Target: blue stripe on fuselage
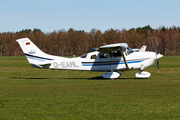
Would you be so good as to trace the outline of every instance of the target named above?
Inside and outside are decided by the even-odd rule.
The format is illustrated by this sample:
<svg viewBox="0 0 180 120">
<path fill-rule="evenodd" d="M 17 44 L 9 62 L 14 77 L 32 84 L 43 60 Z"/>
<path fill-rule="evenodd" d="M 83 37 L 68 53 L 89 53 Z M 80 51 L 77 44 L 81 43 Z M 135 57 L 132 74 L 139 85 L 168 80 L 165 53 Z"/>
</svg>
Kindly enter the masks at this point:
<svg viewBox="0 0 180 120">
<path fill-rule="evenodd" d="M 102 62 L 95 63 L 97 62 L 92 63 L 94 62 L 89 62 L 85 63 L 87 62 L 82 62 L 82 66 L 100 66 L 113 65 L 126 64 L 123 62 L 107 63 L 109 62 L 103 63 L 104 62 L 100 63 Z M 145 61 L 143 60 L 139 60 L 137 61 L 131 61 L 127 62 L 127 64 L 138 63 Z"/>
</svg>

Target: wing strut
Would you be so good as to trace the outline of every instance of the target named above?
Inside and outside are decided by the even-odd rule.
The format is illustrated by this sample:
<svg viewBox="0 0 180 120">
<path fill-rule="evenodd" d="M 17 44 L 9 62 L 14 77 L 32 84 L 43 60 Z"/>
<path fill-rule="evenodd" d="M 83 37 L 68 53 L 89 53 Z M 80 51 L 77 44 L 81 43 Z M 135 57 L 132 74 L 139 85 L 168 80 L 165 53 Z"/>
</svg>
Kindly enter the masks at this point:
<svg viewBox="0 0 180 120">
<path fill-rule="evenodd" d="M 129 69 L 125 56 L 123 51 L 123 47 L 120 47 L 120 51 L 123 57 L 126 68 L 127 69 Z"/>
</svg>

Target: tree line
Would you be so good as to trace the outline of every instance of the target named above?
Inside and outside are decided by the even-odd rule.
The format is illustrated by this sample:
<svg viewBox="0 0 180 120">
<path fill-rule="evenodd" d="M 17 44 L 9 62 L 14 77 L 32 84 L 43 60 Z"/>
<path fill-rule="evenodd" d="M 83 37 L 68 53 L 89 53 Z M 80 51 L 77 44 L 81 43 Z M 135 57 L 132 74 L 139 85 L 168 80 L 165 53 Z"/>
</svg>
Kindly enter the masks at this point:
<svg viewBox="0 0 180 120">
<path fill-rule="evenodd" d="M 22 56 L 24 55 L 21 49 L 16 41 L 16 39 L 27 37 L 33 41 L 41 50 L 49 54 L 60 56 L 72 56 L 74 55 L 79 56 L 85 53 L 90 52 L 92 48 L 97 48 L 102 45 L 118 43 L 127 43 L 130 48 L 139 48 L 143 45 L 147 45 L 147 51 L 152 51 L 156 52 L 157 51 L 164 55 L 180 55 L 180 27 L 176 27 L 174 26 L 169 28 L 161 27 L 156 29 L 152 29 L 149 24 L 147 26 L 135 28 L 132 28 L 128 30 L 124 29 L 123 30 L 115 29 L 109 29 L 104 32 L 97 29 L 93 29 L 92 28 L 90 32 L 86 32 L 82 30 L 75 30 L 71 28 L 67 31 L 63 30 L 55 31 L 51 33 L 45 33 L 40 30 L 36 28 L 32 30 L 31 29 L 27 29 L 15 32 L 8 32 L 0 33 L 0 56 Z"/>
</svg>

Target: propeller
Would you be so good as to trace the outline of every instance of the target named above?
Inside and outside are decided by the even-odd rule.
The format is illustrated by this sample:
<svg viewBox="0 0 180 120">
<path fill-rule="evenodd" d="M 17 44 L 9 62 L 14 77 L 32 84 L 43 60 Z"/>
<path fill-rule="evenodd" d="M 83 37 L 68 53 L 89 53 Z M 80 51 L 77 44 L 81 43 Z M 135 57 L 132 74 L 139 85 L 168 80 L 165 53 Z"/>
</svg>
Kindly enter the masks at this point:
<svg viewBox="0 0 180 120">
<path fill-rule="evenodd" d="M 159 53 L 158 49 L 158 45 L 156 48 L 156 56 L 157 62 L 158 74 L 159 72 L 159 60 L 158 55 Z"/>
<path fill-rule="evenodd" d="M 157 59 L 157 62 L 158 72 L 159 74 L 159 59 Z"/>
</svg>

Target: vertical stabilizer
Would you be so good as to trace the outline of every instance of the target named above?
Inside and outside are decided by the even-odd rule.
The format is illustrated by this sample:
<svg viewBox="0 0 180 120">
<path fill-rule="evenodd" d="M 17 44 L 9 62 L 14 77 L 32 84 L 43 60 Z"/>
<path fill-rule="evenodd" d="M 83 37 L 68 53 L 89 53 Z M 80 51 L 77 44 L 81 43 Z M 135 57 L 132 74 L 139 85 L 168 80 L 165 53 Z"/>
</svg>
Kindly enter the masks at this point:
<svg viewBox="0 0 180 120">
<path fill-rule="evenodd" d="M 17 40 L 16 40 L 19 44 L 24 53 L 30 64 L 34 67 L 43 68 L 43 66 L 49 65 L 49 67 L 52 62 L 57 56 L 49 55 L 40 50 L 29 38 L 22 38 Z"/>
<path fill-rule="evenodd" d="M 29 38 L 22 38 L 17 40 L 16 40 L 19 44 L 25 54 L 30 54 L 28 55 L 33 54 L 36 55 L 34 54 L 41 56 L 45 55 L 45 53 L 40 50 Z"/>
</svg>

